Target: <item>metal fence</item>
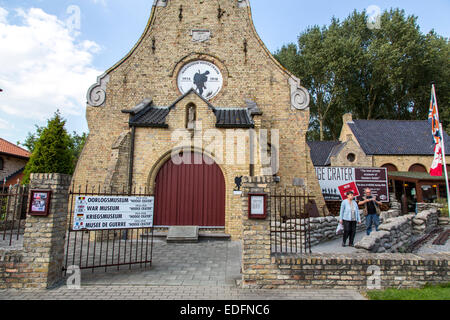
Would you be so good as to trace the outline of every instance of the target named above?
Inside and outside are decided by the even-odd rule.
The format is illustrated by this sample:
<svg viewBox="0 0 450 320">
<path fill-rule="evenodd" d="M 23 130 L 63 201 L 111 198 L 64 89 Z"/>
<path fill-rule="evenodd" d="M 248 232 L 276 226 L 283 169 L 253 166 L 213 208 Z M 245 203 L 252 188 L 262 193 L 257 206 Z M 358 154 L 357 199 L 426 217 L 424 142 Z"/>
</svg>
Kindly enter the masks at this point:
<svg viewBox="0 0 450 320">
<path fill-rule="evenodd" d="M 305 189 L 297 189 L 285 189 L 281 190 L 273 189 L 269 197 L 270 205 L 270 219 L 271 245 L 272 253 L 311 253 L 311 247 L 310 236 L 311 232 L 310 225 L 310 214 L 308 209 L 311 205 L 312 197 L 306 194 Z"/>
<path fill-rule="evenodd" d="M 0 188 L 0 246 L 11 246 L 22 241 L 24 232 L 28 201 L 28 185 L 15 185 L 4 188 Z"/>
<path fill-rule="evenodd" d="M 131 269 L 132 266 L 146 267 L 151 265 L 152 261 L 153 241 L 153 228 L 140 228 L 118 229 L 96 230 L 73 230 L 76 196 L 113 196 L 136 197 L 147 197 L 152 195 L 148 193 L 147 188 L 134 189 L 129 194 L 124 188 L 122 191 L 104 190 L 99 186 L 90 188 L 81 186 L 74 190 L 74 185 L 69 192 L 69 225 L 66 243 L 65 266 L 63 271 L 66 272 L 69 266 L 77 266 L 81 269 L 93 269 L 104 268 L 106 272 L 110 267 L 114 267 L 118 270 L 125 265 Z"/>
</svg>

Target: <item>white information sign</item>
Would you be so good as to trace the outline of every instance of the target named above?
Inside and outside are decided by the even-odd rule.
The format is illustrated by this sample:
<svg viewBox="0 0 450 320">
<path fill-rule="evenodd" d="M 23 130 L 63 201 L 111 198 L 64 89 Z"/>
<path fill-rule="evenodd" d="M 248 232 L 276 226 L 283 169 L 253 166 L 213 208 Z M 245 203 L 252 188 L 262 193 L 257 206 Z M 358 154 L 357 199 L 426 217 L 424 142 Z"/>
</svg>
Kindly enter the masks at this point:
<svg viewBox="0 0 450 320">
<path fill-rule="evenodd" d="M 251 196 L 251 214 L 254 215 L 264 215 L 264 196 Z"/>
<path fill-rule="evenodd" d="M 73 226 L 73 230 L 100 230 L 115 229 L 138 228 L 148 228 L 153 227 L 154 201 L 154 197 L 150 196 L 139 197 L 115 196 L 76 196 Z"/>
</svg>

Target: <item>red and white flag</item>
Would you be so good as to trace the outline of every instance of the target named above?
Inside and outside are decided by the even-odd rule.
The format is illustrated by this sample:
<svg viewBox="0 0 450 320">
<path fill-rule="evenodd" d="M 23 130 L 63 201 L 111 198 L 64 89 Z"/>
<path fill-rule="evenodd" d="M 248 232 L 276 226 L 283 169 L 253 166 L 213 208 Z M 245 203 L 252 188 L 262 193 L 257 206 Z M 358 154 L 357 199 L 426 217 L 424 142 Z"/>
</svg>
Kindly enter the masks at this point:
<svg viewBox="0 0 450 320">
<path fill-rule="evenodd" d="M 432 134 L 434 141 L 435 145 L 434 150 L 434 159 L 431 166 L 430 173 L 431 176 L 442 176 L 443 169 L 442 162 L 442 157 L 441 140 L 442 138 L 440 130 L 440 125 L 438 107 L 437 102 L 434 85 L 432 87 L 430 106 L 429 115 L 429 121 L 432 127 Z"/>
<path fill-rule="evenodd" d="M 441 145 L 440 143 L 435 145 L 435 152 L 434 159 L 431 166 L 430 173 L 431 176 L 442 176 L 443 172 L 442 157 L 442 150 Z"/>
</svg>

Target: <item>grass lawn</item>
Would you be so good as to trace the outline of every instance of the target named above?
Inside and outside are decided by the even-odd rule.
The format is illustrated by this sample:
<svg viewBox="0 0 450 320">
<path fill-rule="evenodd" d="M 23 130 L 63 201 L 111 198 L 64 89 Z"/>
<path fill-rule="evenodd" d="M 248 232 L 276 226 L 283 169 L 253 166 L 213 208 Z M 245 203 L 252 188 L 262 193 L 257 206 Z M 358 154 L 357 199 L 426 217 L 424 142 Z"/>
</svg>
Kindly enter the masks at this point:
<svg viewBox="0 0 450 320">
<path fill-rule="evenodd" d="M 368 291 L 366 294 L 370 300 L 450 300 L 450 283 L 436 286 L 430 286 L 428 285 L 423 288 L 419 289 L 392 289 L 380 290 Z"/>
</svg>

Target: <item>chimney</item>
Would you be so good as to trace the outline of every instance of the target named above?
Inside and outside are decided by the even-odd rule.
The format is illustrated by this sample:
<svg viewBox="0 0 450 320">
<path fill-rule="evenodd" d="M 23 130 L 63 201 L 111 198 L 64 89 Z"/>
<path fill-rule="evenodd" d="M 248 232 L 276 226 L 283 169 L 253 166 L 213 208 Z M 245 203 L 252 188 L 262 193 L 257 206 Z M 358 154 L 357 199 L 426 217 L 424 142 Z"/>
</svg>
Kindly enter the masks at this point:
<svg viewBox="0 0 450 320">
<path fill-rule="evenodd" d="M 352 113 L 347 113 L 343 115 L 343 124 L 350 122 L 353 122 Z"/>
</svg>

